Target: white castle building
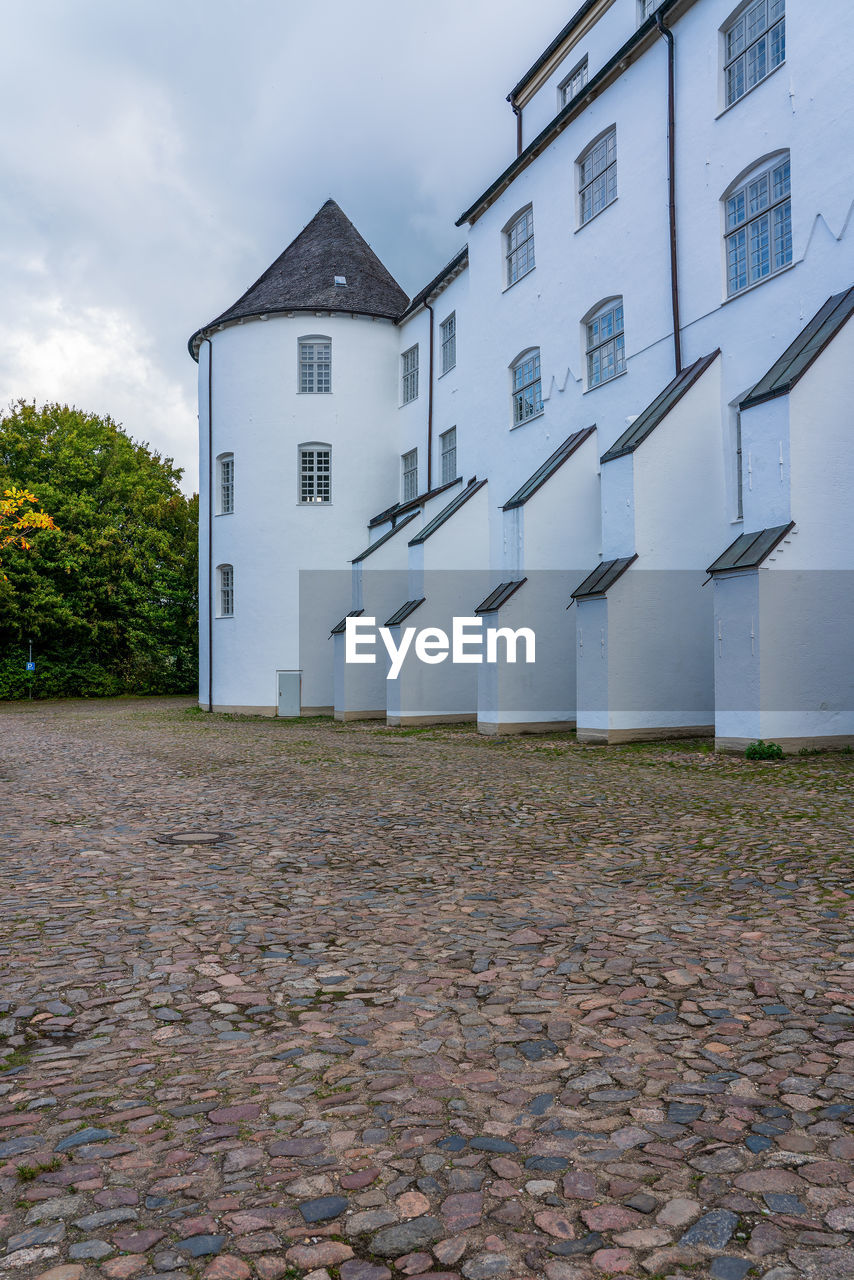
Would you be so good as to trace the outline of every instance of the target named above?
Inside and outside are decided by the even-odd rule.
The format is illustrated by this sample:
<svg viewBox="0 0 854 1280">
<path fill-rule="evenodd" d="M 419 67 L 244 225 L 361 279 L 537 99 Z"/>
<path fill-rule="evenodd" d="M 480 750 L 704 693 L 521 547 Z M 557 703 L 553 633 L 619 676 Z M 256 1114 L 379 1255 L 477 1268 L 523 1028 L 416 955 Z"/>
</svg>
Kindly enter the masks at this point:
<svg viewBox="0 0 854 1280">
<path fill-rule="evenodd" d="M 201 496 L 201 705 L 220 711 L 386 718 L 394 724 L 474 719 L 483 733 L 574 727 L 589 742 L 710 734 L 722 748 L 772 738 L 787 750 L 854 743 L 854 323 L 854 237 L 854 90 L 849 70 L 853 12 L 846 0 L 747 0 L 587 0 L 510 92 L 517 154 L 458 219 L 466 247 L 411 301 L 331 199 L 241 299 L 189 340 L 200 374 Z M 494 663 L 406 660 L 394 680 L 381 642 L 375 664 L 347 662 L 347 615 L 383 626 L 398 644 L 408 628 L 452 630 L 455 617 L 536 633 L 536 662 L 511 661 L 501 641 Z"/>
</svg>

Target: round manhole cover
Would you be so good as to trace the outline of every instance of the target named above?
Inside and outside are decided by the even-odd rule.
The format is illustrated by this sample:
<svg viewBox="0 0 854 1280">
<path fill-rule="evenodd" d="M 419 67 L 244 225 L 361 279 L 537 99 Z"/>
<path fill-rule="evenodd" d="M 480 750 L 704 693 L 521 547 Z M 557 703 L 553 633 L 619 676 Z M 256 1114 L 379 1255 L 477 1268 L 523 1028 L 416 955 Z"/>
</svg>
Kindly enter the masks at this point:
<svg viewBox="0 0 854 1280">
<path fill-rule="evenodd" d="M 156 841 L 163 844 L 184 846 L 189 845 L 206 845 L 234 839 L 229 833 L 212 831 L 196 830 L 188 830 L 159 835 L 155 837 Z"/>
</svg>

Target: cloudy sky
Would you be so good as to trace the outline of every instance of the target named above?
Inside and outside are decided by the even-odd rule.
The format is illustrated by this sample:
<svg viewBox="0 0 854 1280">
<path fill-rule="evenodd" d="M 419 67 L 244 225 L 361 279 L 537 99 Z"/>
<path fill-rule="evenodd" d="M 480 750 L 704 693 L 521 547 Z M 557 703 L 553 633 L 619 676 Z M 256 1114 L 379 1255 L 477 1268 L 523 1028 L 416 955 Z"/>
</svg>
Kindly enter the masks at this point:
<svg viewBox="0 0 854 1280">
<path fill-rule="evenodd" d="M 327 0 L 322 6 L 295 0 L 0 0 L 4 49 L 0 102 L 0 407 L 18 398 L 65 401 L 113 418 L 184 468 L 187 491 L 196 487 L 196 369 L 185 348 L 190 333 L 232 303 L 332 195 L 410 295 L 420 288 L 465 241 L 454 221 L 515 154 L 514 119 L 504 96 L 577 7 L 562 0 L 540 0 L 528 7 L 504 0 L 434 0 L 428 5 L 396 0 Z"/>
</svg>

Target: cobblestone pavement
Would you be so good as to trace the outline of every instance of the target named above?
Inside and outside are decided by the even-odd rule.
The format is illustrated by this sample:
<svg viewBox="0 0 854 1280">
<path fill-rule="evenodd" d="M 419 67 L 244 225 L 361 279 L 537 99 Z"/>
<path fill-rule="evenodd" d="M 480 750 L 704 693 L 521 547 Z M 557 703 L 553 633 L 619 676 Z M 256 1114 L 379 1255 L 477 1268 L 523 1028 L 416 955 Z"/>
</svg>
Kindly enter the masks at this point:
<svg viewBox="0 0 854 1280">
<path fill-rule="evenodd" d="M 0 1280 L 168 1279 L 519 1280 L 630 1276 L 845 1280 L 854 1276 L 854 976 L 851 756 L 813 756 L 768 765 L 712 755 L 700 744 L 583 748 L 570 737 L 484 740 L 467 727 L 402 732 L 379 725 L 211 719 L 178 699 L 5 706 L 0 726 Z M 157 834 L 215 830 L 232 838 L 213 846 L 155 843 Z"/>
</svg>

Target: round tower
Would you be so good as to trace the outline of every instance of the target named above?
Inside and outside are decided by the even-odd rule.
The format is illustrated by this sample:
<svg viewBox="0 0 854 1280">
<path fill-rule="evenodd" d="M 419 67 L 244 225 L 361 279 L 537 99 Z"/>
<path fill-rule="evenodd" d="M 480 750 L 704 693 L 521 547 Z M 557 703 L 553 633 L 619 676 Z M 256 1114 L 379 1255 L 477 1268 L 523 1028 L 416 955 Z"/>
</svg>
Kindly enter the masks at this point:
<svg viewBox="0 0 854 1280">
<path fill-rule="evenodd" d="M 279 257 L 234 305 L 191 337 L 188 348 L 199 365 L 200 485 L 200 705 L 210 709 L 273 715 L 332 713 L 333 654 L 328 632 L 350 605 L 349 559 L 364 539 L 365 524 L 397 488 L 398 466 L 395 444 L 399 342 L 395 323 L 409 299 L 337 204 L 330 199 Z"/>
</svg>

